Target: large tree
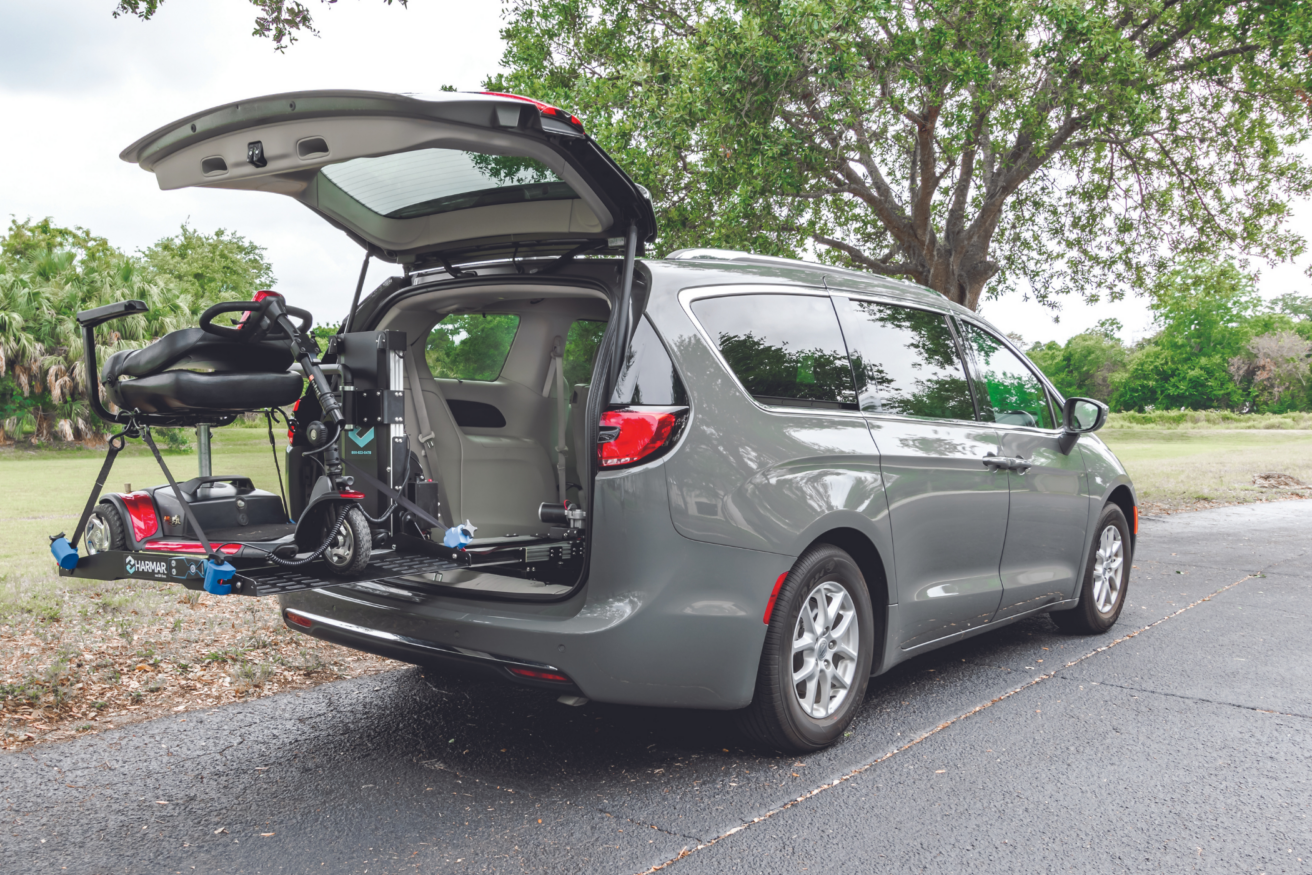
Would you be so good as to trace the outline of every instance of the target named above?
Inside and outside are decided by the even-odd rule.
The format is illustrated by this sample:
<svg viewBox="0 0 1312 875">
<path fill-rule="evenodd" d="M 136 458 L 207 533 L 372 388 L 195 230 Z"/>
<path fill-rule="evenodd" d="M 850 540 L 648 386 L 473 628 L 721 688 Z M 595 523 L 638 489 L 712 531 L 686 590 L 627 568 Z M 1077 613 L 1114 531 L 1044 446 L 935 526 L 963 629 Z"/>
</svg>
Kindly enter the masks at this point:
<svg viewBox="0 0 1312 875">
<path fill-rule="evenodd" d="M 1176 0 L 795 0 L 507 0 L 505 72 L 485 84 L 567 105 L 654 195 L 662 219 L 662 247 L 728 245 L 784 254 L 818 251 L 822 258 L 884 275 L 908 277 L 974 309 L 992 279 L 991 292 L 1026 282 L 1039 298 L 1075 290 L 1091 298 L 1146 286 L 1168 260 L 1227 252 L 1279 261 L 1301 254 L 1304 240 L 1285 226 L 1290 200 L 1312 192 L 1312 174 L 1300 150 L 1309 133 L 1312 14 L 1304 3 L 1267 0 L 1180 2 Z"/>
</svg>

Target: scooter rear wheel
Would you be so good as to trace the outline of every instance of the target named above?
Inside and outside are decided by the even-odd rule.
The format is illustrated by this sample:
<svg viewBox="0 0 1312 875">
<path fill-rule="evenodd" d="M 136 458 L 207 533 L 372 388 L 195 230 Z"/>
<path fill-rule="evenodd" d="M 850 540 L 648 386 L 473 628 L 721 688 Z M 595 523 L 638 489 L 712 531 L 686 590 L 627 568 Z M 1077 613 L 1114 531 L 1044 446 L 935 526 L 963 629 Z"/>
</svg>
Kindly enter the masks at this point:
<svg viewBox="0 0 1312 875">
<path fill-rule="evenodd" d="M 362 510 L 357 506 L 351 506 L 339 530 L 323 554 L 323 558 L 332 573 L 340 575 L 353 575 L 363 571 L 368 564 L 372 548 L 372 538 L 369 523 Z M 338 511 L 331 511 L 325 515 L 324 537 L 328 534 L 327 529 L 335 522 Z"/>
</svg>

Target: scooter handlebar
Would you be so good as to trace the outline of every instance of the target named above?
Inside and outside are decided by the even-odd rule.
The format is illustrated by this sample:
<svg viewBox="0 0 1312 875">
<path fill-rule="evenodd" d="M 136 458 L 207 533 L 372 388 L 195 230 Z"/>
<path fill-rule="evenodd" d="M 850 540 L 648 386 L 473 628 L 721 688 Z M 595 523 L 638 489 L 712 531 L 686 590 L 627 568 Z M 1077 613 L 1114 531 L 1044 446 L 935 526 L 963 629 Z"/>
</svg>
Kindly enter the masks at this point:
<svg viewBox="0 0 1312 875">
<path fill-rule="evenodd" d="M 209 307 L 200 317 L 199 326 L 202 330 L 220 337 L 247 342 L 263 339 L 268 333 L 272 326 L 260 330 L 260 324 L 266 317 L 271 323 L 280 324 L 279 316 L 289 316 L 300 320 L 301 324 L 286 336 L 288 340 L 295 340 L 295 334 L 308 334 L 313 324 L 313 317 L 308 311 L 286 305 L 279 296 L 271 295 L 260 301 L 243 301 L 223 302 Z M 250 318 L 241 326 L 231 327 L 214 324 L 214 318 L 225 313 L 234 312 L 259 313 L 259 318 Z M 288 326 L 280 325 L 285 333 Z"/>
</svg>

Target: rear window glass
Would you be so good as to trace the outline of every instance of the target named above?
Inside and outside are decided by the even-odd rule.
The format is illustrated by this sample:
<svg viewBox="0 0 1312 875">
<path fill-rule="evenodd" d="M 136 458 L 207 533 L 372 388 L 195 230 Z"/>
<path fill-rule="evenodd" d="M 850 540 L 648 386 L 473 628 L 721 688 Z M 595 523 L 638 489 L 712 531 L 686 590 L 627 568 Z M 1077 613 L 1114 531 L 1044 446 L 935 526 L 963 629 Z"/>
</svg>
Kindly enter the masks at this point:
<svg viewBox="0 0 1312 875">
<path fill-rule="evenodd" d="M 964 366 L 944 314 L 866 301 L 837 298 L 836 303 L 856 374 L 861 409 L 866 412 L 930 418 L 974 420 L 975 412 Z"/>
<path fill-rule="evenodd" d="M 604 333 L 607 323 L 603 321 L 589 320 L 579 320 L 572 324 L 567 334 L 564 356 L 565 382 L 569 386 L 590 384 L 594 364 L 600 341 Z"/>
<path fill-rule="evenodd" d="M 611 405 L 687 406 L 688 400 L 684 386 L 666 350 L 645 316 L 639 323 L 625 358 L 625 362 L 611 399 Z"/>
<path fill-rule="evenodd" d="M 494 381 L 499 377 L 519 325 L 519 316 L 511 314 L 454 314 L 446 317 L 431 330 L 427 338 L 426 358 L 433 377 L 480 381 Z"/>
<path fill-rule="evenodd" d="M 543 200 L 558 200 L 578 197 L 573 190 L 540 161 L 525 157 L 496 156 L 448 149 L 421 149 L 383 156 L 359 158 L 324 167 L 320 173 L 348 195 L 374 213 L 393 219 L 408 219 L 475 207 Z"/>
<path fill-rule="evenodd" d="M 965 324 L 964 329 L 968 344 L 972 349 L 978 374 L 977 386 L 981 384 L 980 401 L 980 418 L 984 421 L 1049 429 L 1056 427 L 1045 388 L 1031 369 L 1000 340 L 971 324 Z"/>
<path fill-rule="evenodd" d="M 748 393 L 765 405 L 857 409 L 852 373 L 834 309 L 827 297 L 765 294 L 711 298 L 695 301 L 691 307 Z"/>
</svg>

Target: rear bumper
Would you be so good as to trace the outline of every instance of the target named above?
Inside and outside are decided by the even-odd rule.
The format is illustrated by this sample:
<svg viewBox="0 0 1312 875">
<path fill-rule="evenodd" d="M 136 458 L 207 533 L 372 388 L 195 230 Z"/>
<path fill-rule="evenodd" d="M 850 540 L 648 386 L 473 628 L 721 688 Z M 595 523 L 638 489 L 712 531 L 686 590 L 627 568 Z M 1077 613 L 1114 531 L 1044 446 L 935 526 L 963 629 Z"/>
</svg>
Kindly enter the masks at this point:
<svg viewBox="0 0 1312 875">
<path fill-rule="evenodd" d="M 762 617 L 776 578 L 793 564 L 790 556 L 685 539 L 674 530 L 670 516 L 663 468 L 658 464 L 597 478 L 595 539 L 586 586 L 566 601 L 552 603 L 491 601 L 457 598 L 445 593 L 407 599 L 344 585 L 280 595 L 282 607 L 323 619 L 314 628 L 301 630 L 349 646 L 417 664 L 509 672 L 511 665 L 552 666 L 570 679 L 583 696 L 596 701 L 637 705 L 718 709 L 742 708 L 751 702 L 766 628 Z"/>
<path fill-rule="evenodd" d="M 577 685 L 570 681 L 543 680 L 527 674 L 563 674 L 562 670 L 556 666 L 450 646 L 409 636 L 366 627 L 299 609 L 283 609 L 284 621 L 289 629 L 340 645 L 401 661 L 430 667 L 443 672 L 477 674 L 527 686 L 555 691 L 563 695 L 581 693 Z M 299 622 L 292 621 L 289 614 L 296 617 Z"/>
</svg>

